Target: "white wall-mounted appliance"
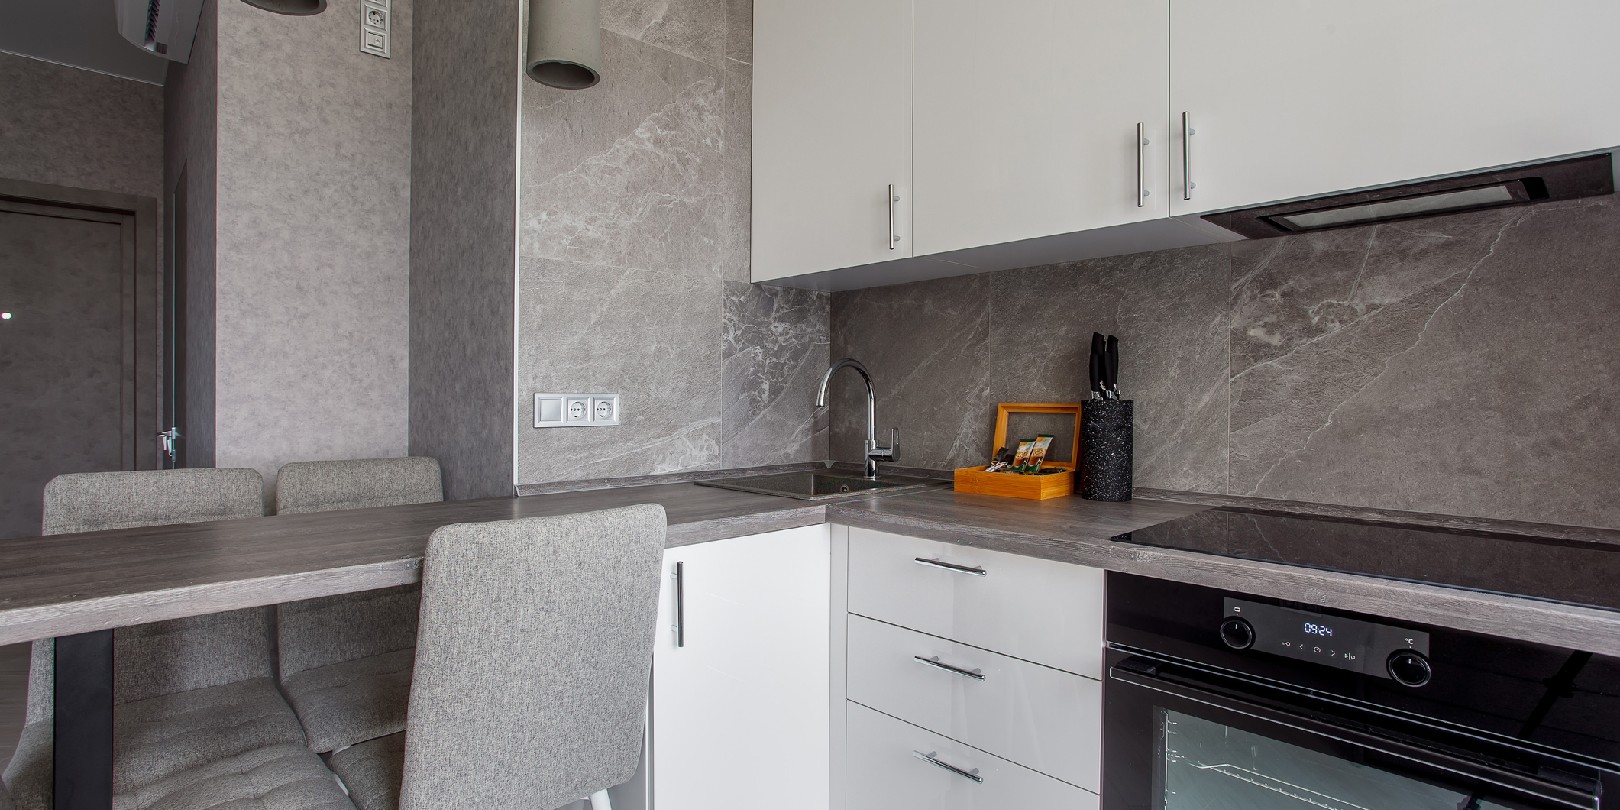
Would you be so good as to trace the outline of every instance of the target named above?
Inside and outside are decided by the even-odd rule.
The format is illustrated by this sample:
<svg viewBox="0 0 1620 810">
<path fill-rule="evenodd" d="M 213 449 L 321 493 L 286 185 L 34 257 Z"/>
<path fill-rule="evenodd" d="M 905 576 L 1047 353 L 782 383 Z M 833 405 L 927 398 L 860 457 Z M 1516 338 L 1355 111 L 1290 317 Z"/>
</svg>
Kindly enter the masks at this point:
<svg viewBox="0 0 1620 810">
<path fill-rule="evenodd" d="M 115 0 L 117 23 L 120 34 L 128 41 L 143 49 L 173 61 L 184 63 L 188 61 L 204 0 Z"/>
</svg>

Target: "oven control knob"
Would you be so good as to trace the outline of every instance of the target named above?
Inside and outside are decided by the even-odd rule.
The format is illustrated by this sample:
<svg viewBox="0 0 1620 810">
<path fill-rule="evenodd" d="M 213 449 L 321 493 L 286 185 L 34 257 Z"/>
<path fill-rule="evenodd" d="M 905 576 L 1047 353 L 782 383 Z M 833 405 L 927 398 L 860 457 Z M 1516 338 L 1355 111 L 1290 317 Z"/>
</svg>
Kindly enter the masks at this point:
<svg viewBox="0 0 1620 810">
<path fill-rule="evenodd" d="M 1243 650 L 1252 647 L 1255 641 L 1255 632 L 1250 622 L 1242 618 L 1234 617 L 1228 617 L 1220 624 L 1220 637 L 1225 645 L 1235 650 Z"/>
<path fill-rule="evenodd" d="M 1408 650 L 1400 650 L 1391 654 L 1387 661 L 1387 670 L 1392 679 L 1404 686 L 1411 687 L 1420 687 L 1426 685 L 1432 679 L 1432 668 L 1426 657 L 1416 651 Z"/>
</svg>

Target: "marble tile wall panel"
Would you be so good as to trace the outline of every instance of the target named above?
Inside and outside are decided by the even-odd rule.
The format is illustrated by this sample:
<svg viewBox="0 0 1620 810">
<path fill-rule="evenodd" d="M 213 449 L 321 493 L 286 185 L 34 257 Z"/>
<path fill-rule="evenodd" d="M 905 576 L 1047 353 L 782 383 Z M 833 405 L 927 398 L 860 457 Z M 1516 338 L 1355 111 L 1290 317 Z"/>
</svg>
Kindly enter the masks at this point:
<svg viewBox="0 0 1620 810">
<path fill-rule="evenodd" d="M 392 6 L 392 59 L 360 54 L 355 43 L 362 13 L 360 0 L 334 0 L 320 16 L 281 16 L 236 1 L 219 4 L 218 207 L 216 369 L 216 463 L 257 468 L 269 482 L 287 461 L 403 455 L 408 447 L 408 405 L 411 74 L 411 3 L 398 0 Z"/>
<path fill-rule="evenodd" d="M 822 376 L 829 364 L 829 293 L 727 281 L 725 285 L 723 348 L 721 465 L 726 468 L 749 467 L 828 459 L 828 432 L 825 418 L 817 420 L 813 403 Z"/>
<path fill-rule="evenodd" d="M 1294 262 L 1298 276 L 1337 280 L 1313 291 L 1284 293 L 1271 271 L 1277 261 L 1254 242 L 1234 247 L 1235 301 L 1234 358 L 1262 326 L 1265 335 L 1293 335 L 1266 359 L 1234 374 L 1232 491 L 1236 494 L 1574 525 L 1620 527 L 1620 499 L 1614 497 L 1620 466 L 1620 322 L 1612 314 L 1620 310 L 1620 205 L 1607 198 L 1380 226 L 1352 233 L 1365 238 L 1359 264 L 1315 251 L 1317 236 L 1289 240 L 1311 254 Z M 1271 308 L 1249 308 L 1248 302 L 1268 299 Z"/>
<path fill-rule="evenodd" d="M 587 91 L 563 91 L 530 82 L 524 83 L 521 256 L 718 277 L 717 254 L 723 215 L 721 186 L 722 96 L 720 69 L 632 39 L 603 32 L 605 69 L 602 83 Z"/>
<path fill-rule="evenodd" d="M 414 0 L 417 28 L 412 82 L 410 332 L 410 452 L 438 457 L 444 469 L 447 498 L 465 498 L 511 494 L 513 465 L 512 416 L 515 267 L 518 132 L 515 127 L 521 66 L 513 35 L 519 26 L 517 4 L 434 0 Z"/>
<path fill-rule="evenodd" d="M 523 88 L 519 388 L 517 393 L 518 481 L 533 483 L 811 460 L 825 457 L 825 426 L 818 432 L 808 402 L 826 362 L 827 295 L 748 287 L 749 177 L 752 7 L 742 0 L 667 0 L 651 3 L 607 2 L 603 9 L 603 84 L 586 92 L 563 92 L 526 82 Z M 623 425 L 608 430 L 532 428 L 532 394 L 539 391 L 612 391 L 623 395 Z"/>
<path fill-rule="evenodd" d="M 525 483 L 663 473 L 714 467 L 719 464 L 721 303 L 720 281 L 712 276 L 524 257 L 520 266 L 522 334 L 519 353 L 519 390 L 522 394 L 518 481 Z M 621 426 L 611 428 L 532 428 L 534 392 L 613 392 L 621 395 Z"/>
<path fill-rule="evenodd" d="M 726 53 L 729 24 L 726 14 L 737 5 L 731 0 L 602 0 L 602 25 L 605 30 L 718 68 Z"/>
<path fill-rule="evenodd" d="M 940 468 L 976 462 L 983 451 L 965 437 L 988 430 L 995 401 L 1080 398 L 1085 386 L 1087 341 L 1093 329 L 1123 338 L 1122 385 L 1137 404 L 1136 473 L 1139 486 L 1606 528 L 1619 526 L 1620 418 L 1620 282 L 1620 202 L 1606 198 L 1073 263 L 833 295 L 833 356 L 851 354 L 873 365 L 880 388 L 880 420 L 912 425 L 925 451 L 901 456 L 905 463 Z M 833 458 L 856 461 L 865 419 L 845 380 L 832 424 Z"/>
<path fill-rule="evenodd" d="M 895 463 L 911 467 L 946 469 L 973 464 L 990 449 L 993 421 L 991 332 L 993 275 L 985 274 L 833 294 L 831 308 L 831 358 L 855 357 L 871 372 L 877 396 L 876 425 L 879 444 L 887 444 L 890 428 L 900 429 L 900 449 Z M 866 391 L 856 373 L 845 369 L 834 379 L 829 398 L 832 458 L 859 463 L 866 429 Z"/>
</svg>

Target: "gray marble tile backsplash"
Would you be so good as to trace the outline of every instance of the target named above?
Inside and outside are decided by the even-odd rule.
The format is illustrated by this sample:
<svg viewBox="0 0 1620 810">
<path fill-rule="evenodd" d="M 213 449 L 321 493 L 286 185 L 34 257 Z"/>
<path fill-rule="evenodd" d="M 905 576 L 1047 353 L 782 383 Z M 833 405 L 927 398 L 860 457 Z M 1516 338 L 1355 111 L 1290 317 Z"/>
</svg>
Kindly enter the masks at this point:
<svg viewBox="0 0 1620 810">
<path fill-rule="evenodd" d="M 1138 486 L 1576 525 L 1620 527 L 1620 262 L 1620 201 L 1606 198 L 1112 258 L 833 294 L 831 355 L 857 357 L 872 367 L 880 395 L 878 423 L 902 430 L 901 464 L 940 468 L 977 464 L 987 455 L 996 401 L 1077 401 L 1086 392 L 1086 345 L 1092 331 L 1118 334 L 1123 342 L 1122 387 L 1136 403 L 1136 477 Z M 850 380 L 840 386 L 830 444 L 835 460 L 856 461 L 865 422 Z"/>
</svg>

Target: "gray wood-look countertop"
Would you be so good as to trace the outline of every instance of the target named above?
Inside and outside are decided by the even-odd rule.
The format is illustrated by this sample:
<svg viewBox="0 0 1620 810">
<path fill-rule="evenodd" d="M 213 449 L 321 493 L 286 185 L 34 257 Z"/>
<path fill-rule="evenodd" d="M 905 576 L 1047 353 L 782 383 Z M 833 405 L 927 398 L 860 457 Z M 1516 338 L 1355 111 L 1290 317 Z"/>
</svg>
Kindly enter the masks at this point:
<svg viewBox="0 0 1620 810">
<path fill-rule="evenodd" d="M 1145 499 L 1105 504 L 1073 498 L 1031 502 L 939 490 L 814 503 L 679 483 L 125 530 L 0 541 L 0 644 L 410 583 L 420 580 L 420 562 L 430 532 L 442 525 L 571 513 L 639 503 L 661 503 L 669 514 L 671 546 L 832 522 L 1308 603 L 1620 656 L 1620 612 L 1111 542 L 1113 536 L 1206 509 L 1204 505 Z"/>
<path fill-rule="evenodd" d="M 565 514 L 643 503 L 661 503 L 667 511 L 671 546 L 824 523 L 824 505 L 686 484 L 675 484 L 515 498 L 497 498 L 94 532 L 0 541 L 0 645 L 35 639 L 419 582 L 421 562 L 429 535 L 443 525 Z"/>
<path fill-rule="evenodd" d="M 1507 596 L 1110 541 L 1111 537 L 1208 508 L 1197 504 L 1138 499 L 1128 503 L 1106 504 L 1071 498 L 1034 502 L 945 492 L 919 493 L 829 507 L 828 521 L 838 523 L 1263 596 L 1285 599 L 1390 618 L 1620 656 L 1620 612 Z"/>
</svg>

